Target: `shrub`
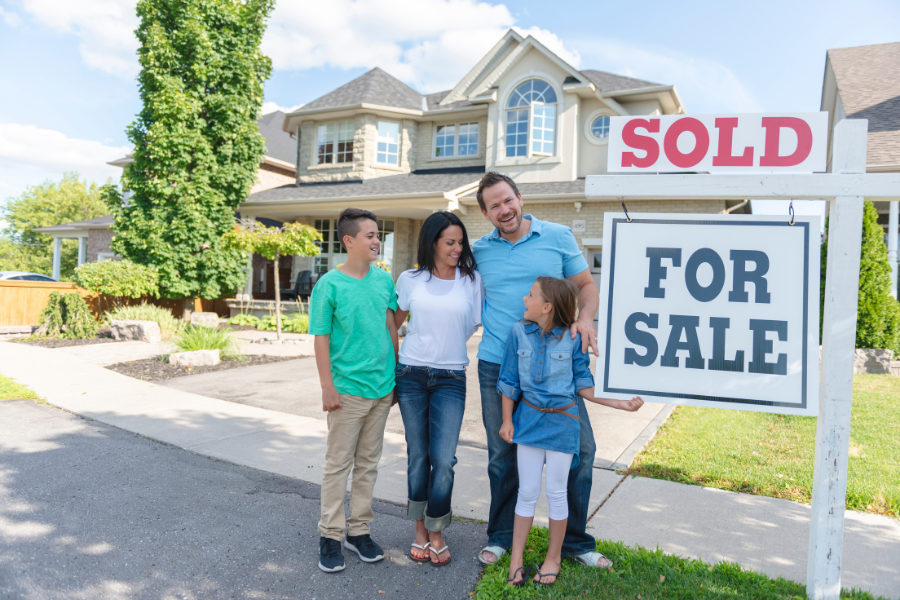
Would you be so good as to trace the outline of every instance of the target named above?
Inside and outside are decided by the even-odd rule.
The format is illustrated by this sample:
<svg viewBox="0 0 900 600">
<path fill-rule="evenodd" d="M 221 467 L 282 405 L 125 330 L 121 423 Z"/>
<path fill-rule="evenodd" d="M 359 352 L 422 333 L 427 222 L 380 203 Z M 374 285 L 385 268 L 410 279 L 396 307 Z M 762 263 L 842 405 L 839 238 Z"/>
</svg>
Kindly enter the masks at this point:
<svg viewBox="0 0 900 600">
<path fill-rule="evenodd" d="M 309 316 L 306 314 L 301 314 L 295 317 L 282 317 L 282 330 L 286 332 L 299 333 L 307 333 L 309 329 Z M 276 318 L 272 315 L 261 318 L 256 326 L 258 330 L 276 331 Z"/>
<path fill-rule="evenodd" d="M 184 352 L 202 350 L 219 350 L 220 358 L 241 358 L 238 341 L 228 330 L 202 326 L 186 325 L 179 334 L 172 340 L 178 351 Z"/>
<path fill-rule="evenodd" d="M 249 326 L 256 327 L 259 325 L 260 319 L 254 315 L 246 313 L 241 313 L 228 319 L 227 322 L 229 324 L 243 326 Z"/>
<path fill-rule="evenodd" d="M 117 305 L 121 303 L 121 298 L 130 298 L 134 299 L 146 296 L 157 296 L 159 291 L 158 284 L 159 276 L 156 269 L 125 260 L 105 260 L 97 262 L 84 263 L 75 270 L 75 282 L 83 288 L 113 299 L 113 304 Z"/>
<path fill-rule="evenodd" d="M 878 223 L 878 214 L 872 202 L 866 200 L 864 208 L 860 265 L 858 308 L 856 339 L 856 348 L 892 349 L 896 353 L 900 353 L 900 303 L 891 296 L 890 264 L 888 258 L 883 229 Z M 827 237 L 821 248 L 821 272 L 820 321 L 824 315 L 824 295 L 828 245 Z M 826 237 L 828 230 L 828 220 L 826 220 Z"/>
<path fill-rule="evenodd" d="M 78 292 L 61 293 L 54 290 L 49 296 L 47 304 L 41 313 L 39 327 L 35 334 L 39 336 L 58 337 L 69 339 L 81 339 L 94 337 L 99 329 L 99 325 L 91 312 L 86 300 Z"/>
<path fill-rule="evenodd" d="M 139 305 L 127 306 L 118 306 L 105 313 L 104 320 L 105 325 L 114 320 L 127 320 L 150 321 L 156 322 L 159 326 L 162 339 L 168 339 L 177 334 L 184 325 L 183 321 L 176 319 L 168 309 L 143 302 Z"/>
</svg>

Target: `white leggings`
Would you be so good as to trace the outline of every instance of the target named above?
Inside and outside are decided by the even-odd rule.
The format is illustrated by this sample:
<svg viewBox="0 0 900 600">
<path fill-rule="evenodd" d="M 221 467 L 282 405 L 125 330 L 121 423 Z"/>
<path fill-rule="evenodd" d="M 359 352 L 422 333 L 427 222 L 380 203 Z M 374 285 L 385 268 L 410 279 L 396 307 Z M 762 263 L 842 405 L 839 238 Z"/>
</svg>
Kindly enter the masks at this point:
<svg viewBox="0 0 900 600">
<path fill-rule="evenodd" d="M 541 477 L 544 465 L 546 462 L 546 494 L 549 506 L 549 518 L 553 520 L 563 520 L 568 518 L 567 493 L 567 485 L 570 468 L 575 455 L 521 445 L 517 445 L 517 455 L 519 482 L 518 498 L 514 513 L 523 517 L 534 517 L 536 504 L 541 490 Z"/>
</svg>

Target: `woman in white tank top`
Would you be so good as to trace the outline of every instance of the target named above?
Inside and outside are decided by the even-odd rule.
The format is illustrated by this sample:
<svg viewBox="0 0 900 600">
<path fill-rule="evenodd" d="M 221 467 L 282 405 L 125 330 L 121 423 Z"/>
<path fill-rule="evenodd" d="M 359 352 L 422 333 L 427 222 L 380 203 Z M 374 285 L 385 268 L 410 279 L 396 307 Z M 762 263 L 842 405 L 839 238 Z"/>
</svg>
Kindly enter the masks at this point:
<svg viewBox="0 0 900 600">
<path fill-rule="evenodd" d="M 408 314 L 412 315 L 407 334 L 401 347 L 396 372 L 396 392 L 403 420 L 408 448 L 408 517 L 416 521 L 416 537 L 409 555 L 416 560 L 429 560 L 435 567 L 450 563 L 450 553 L 443 539 L 443 531 L 452 521 L 451 498 L 456 460 L 455 454 L 465 409 L 467 352 L 465 344 L 481 323 L 483 291 L 464 225 L 452 212 L 438 212 L 425 219 L 418 241 L 418 269 L 401 273 L 396 285 L 399 309 L 396 313 L 396 325 L 400 327 Z"/>
</svg>

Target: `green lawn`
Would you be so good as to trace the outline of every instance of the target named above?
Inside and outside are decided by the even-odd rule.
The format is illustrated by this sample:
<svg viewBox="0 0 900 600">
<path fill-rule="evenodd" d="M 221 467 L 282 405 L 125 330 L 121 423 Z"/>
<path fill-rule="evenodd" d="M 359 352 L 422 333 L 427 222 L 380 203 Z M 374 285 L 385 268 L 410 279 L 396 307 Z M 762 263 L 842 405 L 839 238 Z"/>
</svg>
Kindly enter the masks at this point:
<svg viewBox="0 0 900 600">
<path fill-rule="evenodd" d="M 487 567 L 473 594 L 476 600 L 540 598 L 568 599 L 585 598 L 609 600 L 683 600 L 699 598 L 717 600 L 806 600 L 805 585 L 780 579 L 771 579 L 761 574 L 743 570 L 734 563 L 707 564 L 699 560 L 688 560 L 641 548 L 631 548 L 620 543 L 599 541 L 596 549 L 615 562 L 612 570 L 601 570 L 580 565 L 569 559 L 564 560 L 560 576 L 555 585 L 546 587 L 530 584 L 520 588 L 513 588 L 507 584 L 509 553 L 496 565 Z M 534 527 L 530 536 L 525 557 L 525 565 L 540 565 L 547 546 L 547 529 Z M 874 595 L 856 590 L 844 590 L 840 597 L 864 600 L 875 600 Z"/>
<path fill-rule="evenodd" d="M 16 398 L 21 398 L 33 400 L 39 400 L 37 394 L 26 387 L 19 384 L 10 378 L 0 374 L 0 400 L 4 400 Z"/>
<path fill-rule="evenodd" d="M 636 458 L 630 470 L 632 474 L 735 491 L 769 496 L 807 503 L 811 502 L 816 425 L 816 419 L 741 411 L 690 407 L 678 407 L 651 442 Z M 900 377 L 885 375 L 857 375 L 854 380 L 847 500 L 846 508 L 900 517 Z"/>
</svg>

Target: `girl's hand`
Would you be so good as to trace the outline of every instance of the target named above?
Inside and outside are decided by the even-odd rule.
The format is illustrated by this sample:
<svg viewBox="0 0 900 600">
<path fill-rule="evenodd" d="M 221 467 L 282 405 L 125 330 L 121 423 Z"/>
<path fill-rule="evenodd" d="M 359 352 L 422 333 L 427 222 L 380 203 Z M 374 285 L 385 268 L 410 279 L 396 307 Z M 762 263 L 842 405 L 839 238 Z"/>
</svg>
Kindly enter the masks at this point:
<svg viewBox="0 0 900 600">
<path fill-rule="evenodd" d="M 512 444 L 513 442 L 514 427 L 511 421 L 504 421 L 501 427 L 499 432 L 502 439 L 504 439 L 507 443 Z"/>
<path fill-rule="evenodd" d="M 626 401 L 620 401 L 619 405 L 619 409 L 631 412 L 634 412 L 638 410 L 643 406 L 644 402 L 641 397 L 636 396 L 630 400 Z"/>
</svg>

